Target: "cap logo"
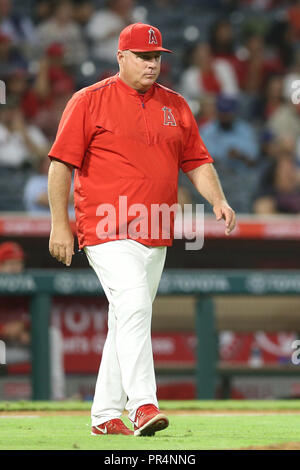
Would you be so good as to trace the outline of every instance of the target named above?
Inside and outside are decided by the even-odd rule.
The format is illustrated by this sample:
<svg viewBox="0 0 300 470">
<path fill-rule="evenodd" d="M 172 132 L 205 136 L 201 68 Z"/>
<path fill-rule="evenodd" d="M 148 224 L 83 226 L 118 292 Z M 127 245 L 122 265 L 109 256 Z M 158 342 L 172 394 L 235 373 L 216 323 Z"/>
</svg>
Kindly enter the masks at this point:
<svg viewBox="0 0 300 470">
<path fill-rule="evenodd" d="M 148 32 L 149 32 L 149 44 L 156 44 L 157 46 L 158 42 L 155 34 L 155 32 L 151 27 Z"/>
</svg>

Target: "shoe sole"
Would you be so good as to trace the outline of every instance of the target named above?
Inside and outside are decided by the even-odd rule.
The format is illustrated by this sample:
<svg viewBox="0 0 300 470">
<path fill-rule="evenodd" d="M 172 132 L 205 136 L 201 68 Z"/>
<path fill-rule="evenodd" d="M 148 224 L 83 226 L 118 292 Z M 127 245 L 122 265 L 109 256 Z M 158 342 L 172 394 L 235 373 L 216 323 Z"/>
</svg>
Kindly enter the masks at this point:
<svg viewBox="0 0 300 470">
<path fill-rule="evenodd" d="M 156 433 L 154 432 L 160 431 L 168 427 L 169 423 L 169 422 L 168 418 L 164 415 L 162 414 L 158 414 L 153 418 L 146 423 L 145 425 L 138 429 L 134 431 L 134 436 L 152 436 Z"/>
</svg>

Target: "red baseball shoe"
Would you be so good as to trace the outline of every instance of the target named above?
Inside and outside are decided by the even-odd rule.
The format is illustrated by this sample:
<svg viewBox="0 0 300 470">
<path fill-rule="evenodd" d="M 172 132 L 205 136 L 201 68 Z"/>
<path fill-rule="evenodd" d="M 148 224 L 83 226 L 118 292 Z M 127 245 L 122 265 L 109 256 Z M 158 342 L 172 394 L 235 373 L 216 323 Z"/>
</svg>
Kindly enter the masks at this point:
<svg viewBox="0 0 300 470">
<path fill-rule="evenodd" d="M 127 427 L 125 425 L 121 419 L 112 419 L 100 425 L 92 427 L 91 435 L 97 436 L 99 435 L 114 434 L 133 435 L 134 433 Z"/>
<path fill-rule="evenodd" d="M 165 429 L 169 424 L 168 417 L 161 413 L 155 405 L 151 404 L 147 404 L 139 407 L 136 413 L 134 425 L 134 436 L 153 436 L 156 432 Z"/>
</svg>

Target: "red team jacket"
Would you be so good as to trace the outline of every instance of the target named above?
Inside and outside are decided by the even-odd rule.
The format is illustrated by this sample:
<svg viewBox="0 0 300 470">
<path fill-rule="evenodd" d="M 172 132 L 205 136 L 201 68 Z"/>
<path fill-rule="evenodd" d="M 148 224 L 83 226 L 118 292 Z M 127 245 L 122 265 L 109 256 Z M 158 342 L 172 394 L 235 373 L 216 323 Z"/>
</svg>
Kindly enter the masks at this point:
<svg viewBox="0 0 300 470">
<path fill-rule="evenodd" d="M 75 93 L 66 106 L 59 125 L 56 139 L 48 156 L 76 166 L 74 185 L 74 195 L 77 233 L 80 248 L 122 238 L 133 238 L 144 244 L 154 246 L 171 246 L 174 232 L 174 217 L 170 216 L 170 227 L 165 227 L 160 216 L 158 227 L 150 231 L 154 218 L 152 210 L 163 204 L 170 207 L 177 203 L 178 175 L 180 168 L 185 173 L 205 163 L 213 162 L 199 134 L 196 122 L 187 103 L 181 95 L 156 83 L 144 94 L 140 94 L 122 81 L 118 74 Z M 138 237 L 133 237 L 128 229 L 134 221 L 137 225 Z M 110 223 L 113 219 L 117 222 L 115 227 Z"/>
</svg>

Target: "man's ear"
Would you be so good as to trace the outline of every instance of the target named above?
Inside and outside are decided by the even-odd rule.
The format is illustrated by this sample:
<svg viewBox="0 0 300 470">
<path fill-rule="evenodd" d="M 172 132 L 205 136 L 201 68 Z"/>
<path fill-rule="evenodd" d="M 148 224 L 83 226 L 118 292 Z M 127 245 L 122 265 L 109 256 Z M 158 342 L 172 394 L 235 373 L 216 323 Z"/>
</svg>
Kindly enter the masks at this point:
<svg viewBox="0 0 300 470">
<path fill-rule="evenodd" d="M 119 66 L 121 62 L 124 57 L 124 55 L 125 55 L 123 51 L 118 50 L 117 53 L 116 58 L 117 56 L 117 60 L 119 64 Z"/>
</svg>

